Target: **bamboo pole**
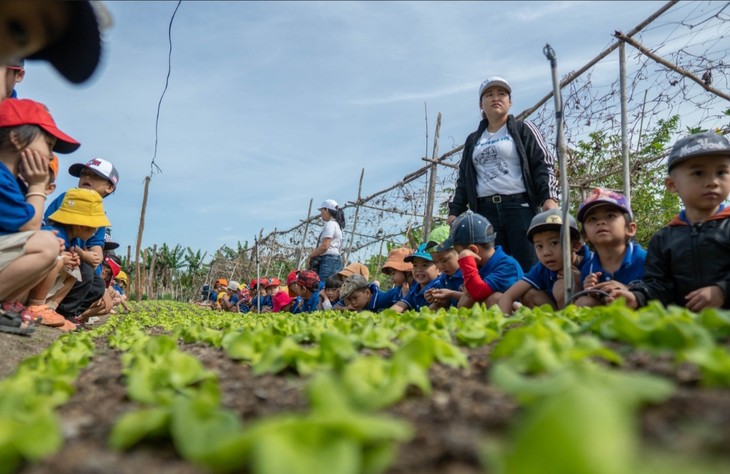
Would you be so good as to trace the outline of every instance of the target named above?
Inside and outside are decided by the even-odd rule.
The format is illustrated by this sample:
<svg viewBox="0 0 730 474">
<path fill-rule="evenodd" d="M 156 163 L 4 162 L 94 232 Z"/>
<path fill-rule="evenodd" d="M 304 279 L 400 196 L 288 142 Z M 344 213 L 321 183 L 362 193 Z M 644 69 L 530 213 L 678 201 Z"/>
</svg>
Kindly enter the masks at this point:
<svg viewBox="0 0 730 474">
<path fill-rule="evenodd" d="M 698 84 L 706 90 L 726 100 L 730 101 L 730 95 L 714 88 L 707 84 L 701 79 L 683 68 L 674 64 L 655 54 L 638 42 L 618 31 L 616 31 L 614 36 L 623 41 L 629 44 L 654 61 L 674 71 Z"/>
<path fill-rule="evenodd" d="M 355 207 L 355 212 L 353 220 L 352 228 L 348 245 L 346 256 L 343 263 L 346 265 L 348 264 L 353 242 L 355 231 L 356 233 L 357 221 L 360 207 L 361 199 L 362 184 L 364 175 L 364 168 L 362 168 L 360 178 L 359 177 L 358 195 Z"/>
<path fill-rule="evenodd" d="M 435 189 L 437 185 L 437 164 L 433 163 L 431 166 L 426 206 L 424 214 L 424 240 L 431 232 L 435 196 Z M 439 143 L 439 138 L 442 114 L 439 112 L 437 116 L 437 121 L 434 136 L 434 141 L 432 155 L 432 161 L 435 161 L 438 155 Z"/>
<path fill-rule="evenodd" d="M 622 41 L 619 47 L 620 93 L 621 121 L 621 147 L 623 174 L 623 187 L 624 195 L 630 203 L 631 200 L 631 186 L 629 164 L 628 124 L 628 116 L 626 73 L 626 62 L 625 45 Z"/>
<path fill-rule="evenodd" d="M 142 281 L 145 282 L 147 281 L 147 273 L 146 264 L 143 264 L 141 269 L 141 273 Z M 147 259 L 148 251 L 148 249 L 145 249 L 143 253 L 143 263 L 146 263 Z M 143 286 L 144 290 L 144 294 L 147 294 L 146 289 L 146 285 Z"/>
<path fill-rule="evenodd" d="M 148 288 L 147 291 L 148 299 L 155 299 L 155 292 L 154 283 L 159 280 L 155 276 L 155 271 L 157 256 L 157 244 L 154 244 L 153 246 L 150 267 L 149 276 L 146 280 Z"/>
<path fill-rule="evenodd" d="M 142 286 L 142 282 L 139 263 L 142 239 L 144 228 L 145 217 L 148 195 L 150 176 L 146 176 L 145 179 L 143 195 L 143 199 L 137 238 L 135 258 L 136 258 L 135 275 L 135 284 L 137 301 L 141 301 Z"/>
</svg>

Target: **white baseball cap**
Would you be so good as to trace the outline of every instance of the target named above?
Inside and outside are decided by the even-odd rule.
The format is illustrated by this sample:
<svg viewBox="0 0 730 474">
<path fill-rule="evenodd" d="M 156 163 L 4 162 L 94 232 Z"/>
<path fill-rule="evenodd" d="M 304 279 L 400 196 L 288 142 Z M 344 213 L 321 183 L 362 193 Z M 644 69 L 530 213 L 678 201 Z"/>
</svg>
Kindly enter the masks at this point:
<svg viewBox="0 0 730 474">
<path fill-rule="evenodd" d="M 98 175 L 110 181 L 116 189 L 119 179 L 119 175 L 117 170 L 109 161 L 99 158 L 94 158 L 84 164 L 79 163 L 71 165 L 69 169 L 69 175 L 76 177 L 80 177 L 80 173 L 84 168 L 88 168 Z"/>
<path fill-rule="evenodd" d="M 336 210 L 338 207 L 338 203 L 334 200 L 330 199 L 326 199 L 319 208 L 320 209 Z"/>
<path fill-rule="evenodd" d="M 483 81 L 480 86 L 479 91 L 479 98 L 480 100 L 485 91 L 490 87 L 494 86 L 498 86 L 503 88 L 508 91 L 510 95 L 512 91 L 508 82 L 504 78 L 496 76 L 492 76 Z"/>
</svg>

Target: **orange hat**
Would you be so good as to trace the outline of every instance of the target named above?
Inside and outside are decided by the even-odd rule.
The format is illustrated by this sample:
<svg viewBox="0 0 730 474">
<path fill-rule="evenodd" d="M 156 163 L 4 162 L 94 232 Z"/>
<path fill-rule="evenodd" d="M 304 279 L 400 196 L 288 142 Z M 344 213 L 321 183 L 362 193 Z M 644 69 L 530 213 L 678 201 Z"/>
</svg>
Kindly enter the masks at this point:
<svg viewBox="0 0 730 474">
<path fill-rule="evenodd" d="M 353 275 L 362 275 L 365 279 L 369 279 L 369 269 L 364 265 L 360 263 L 356 262 L 348 265 L 342 270 L 338 273 L 343 279 Z"/>
<path fill-rule="evenodd" d="M 228 280 L 224 278 L 220 278 L 215 281 L 214 286 L 217 285 L 222 285 L 226 287 L 228 286 Z"/>
<path fill-rule="evenodd" d="M 414 252 L 410 249 L 405 247 L 400 248 L 397 248 L 391 251 L 382 267 L 382 272 L 389 268 L 396 271 L 407 272 L 412 271 L 413 266 L 411 262 L 405 262 L 403 259 Z"/>
<path fill-rule="evenodd" d="M 58 158 L 56 154 L 52 154 L 52 156 L 50 160 L 49 161 L 49 168 L 51 172 L 51 176 L 50 183 L 54 182 L 58 174 L 59 165 L 59 161 Z"/>
</svg>

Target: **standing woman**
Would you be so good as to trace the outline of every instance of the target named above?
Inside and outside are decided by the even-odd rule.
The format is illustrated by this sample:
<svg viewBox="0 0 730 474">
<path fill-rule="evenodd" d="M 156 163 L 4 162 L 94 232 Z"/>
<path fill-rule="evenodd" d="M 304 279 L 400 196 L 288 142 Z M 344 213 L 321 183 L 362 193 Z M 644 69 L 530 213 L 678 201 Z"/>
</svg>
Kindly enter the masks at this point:
<svg viewBox="0 0 730 474">
<path fill-rule="evenodd" d="M 330 276 L 340 271 L 343 267 L 343 265 L 340 254 L 343 238 L 342 229 L 345 224 L 344 212 L 339 207 L 336 201 L 329 199 L 322 203 L 319 209 L 321 218 L 324 222 L 323 228 L 318 238 L 317 246 L 310 254 L 307 260 L 307 267 L 317 272 L 321 281 L 324 281 Z"/>
<path fill-rule="evenodd" d="M 465 142 L 453 199 L 449 204 L 449 225 L 468 208 L 486 217 L 493 226 L 496 233 L 496 245 L 501 245 L 506 253 L 517 259 L 524 271 L 528 271 L 537 261 L 534 248 L 527 238 L 527 231 L 533 217 L 540 211 L 558 207 L 558 185 L 554 169 L 554 159 L 536 125 L 528 121 L 519 121 L 509 114 L 511 106 L 511 87 L 505 79 L 495 76 L 487 79 L 480 85 L 479 96 L 482 119 L 477 130 L 469 135 Z"/>
</svg>

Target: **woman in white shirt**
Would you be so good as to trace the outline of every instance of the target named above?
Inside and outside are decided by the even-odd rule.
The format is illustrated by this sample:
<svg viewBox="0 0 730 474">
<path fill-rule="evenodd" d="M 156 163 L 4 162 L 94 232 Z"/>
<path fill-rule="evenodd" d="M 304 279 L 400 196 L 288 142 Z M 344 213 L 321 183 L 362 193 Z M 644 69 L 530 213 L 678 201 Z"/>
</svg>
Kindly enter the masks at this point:
<svg viewBox="0 0 730 474">
<path fill-rule="evenodd" d="M 319 209 L 321 218 L 324 222 L 323 228 L 318 238 L 318 242 L 317 246 L 310 254 L 307 260 L 307 267 L 317 272 L 321 281 L 324 281 L 330 276 L 340 271 L 343 267 L 343 265 L 340 254 L 343 239 L 342 228 L 345 224 L 344 212 L 339 207 L 336 201 L 329 199 L 322 203 Z"/>
</svg>

